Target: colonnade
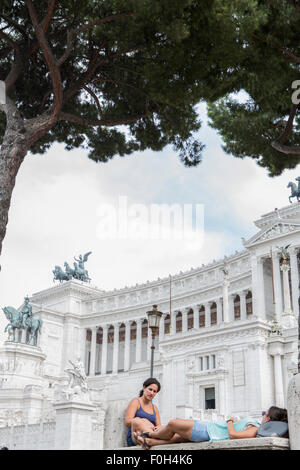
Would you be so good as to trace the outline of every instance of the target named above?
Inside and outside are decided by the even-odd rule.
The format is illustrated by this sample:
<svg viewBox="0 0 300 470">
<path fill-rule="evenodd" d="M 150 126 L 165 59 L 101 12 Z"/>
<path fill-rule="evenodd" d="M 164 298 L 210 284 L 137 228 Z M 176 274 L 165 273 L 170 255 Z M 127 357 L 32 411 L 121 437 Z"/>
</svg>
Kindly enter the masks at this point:
<svg viewBox="0 0 300 470">
<path fill-rule="evenodd" d="M 275 311 L 278 322 L 284 314 L 294 314 L 297 319 L 299 315 L 299 274 L 298 261 L 299 247 L 292 247 L 287 250 L 290 259 L 284 260 L 280 249 L 273 250 L 272 255 L 272 261 L 274 292 Z M 261 317 L 266 319 L 267 310 L 265 305 L 266 299 L 265 293 L 264 272 L 264 263 L 267 259 L 271 259 L 269 254 L 258 257 L 254 254 L 251 259 L 252 274 L 253 306 L 254 310 Z"/>
<path fill-rule="evenodd" d="M 151 334 L 146 318 L 137 319 L 96 326 L 83 330 L 83 337 L 82 354 L 85 358 L 86 370 L 90 376 L 109 373 L 116 374 L 120 371 L 128 371 L 133 362 L 138 363 L 150 359 Z M 229 305 L 227 315 L 224 319 L 223 303 L 222 298 L 182 309 L 163 314 L 160 322 L 159 335 L 156 341 L 163 341 L 166 335 L 184 334 L 189 330 L 196 330 L 206 327 L 212 327 L 226 322 L 238 320 L 246 320 L 252 313 L 252 295 L 250 291 L 245 290 L 238 293 L 228 295 Z M 90 342 L 90 347 L 87 347 L 87 342 Z M 122 355 L 119 353 L 122 345 Z M 112 348 L 108 345 L 112 344 Z"/>
</svg>

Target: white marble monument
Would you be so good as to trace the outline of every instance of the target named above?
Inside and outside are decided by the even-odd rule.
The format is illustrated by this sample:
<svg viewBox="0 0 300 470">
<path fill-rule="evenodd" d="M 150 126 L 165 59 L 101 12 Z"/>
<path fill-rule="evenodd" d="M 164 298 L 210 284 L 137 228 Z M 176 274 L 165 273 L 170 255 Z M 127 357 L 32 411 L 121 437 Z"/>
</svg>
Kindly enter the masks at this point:
<svg viewBox="0 0 300 470">
<path fill-rule="evenodd" d="M 0 442 L 7 436 L 8 444 L 20 449 L 35 445 L 21 440 L 17 432 L 17 426 L 39 426 L 39 435 L 34 448 L 101 448 L 111 441 L 105 430 L 111 430 L 113 417 L 105 423 L 105 413 L 112 417 L 115 404 L 122 403 L 121 416 L 125 404 L 140 391 L 143 381 L 149 377 L 151 336 L 145 314 L 155 303 L 163 314 L 155 351 L 154 376 L 161 382 L 162 388 L 156 399 L 164 423 L 175 417 L 190 417 L 210 419 L 231 415 L 260 417 L 262 411 L 273 405 L 287 407 L 288 385 L 297 370 L 299 297 L 300 205 L 295 203 L 264 215 L 254 223 L 259 231 L 248 240 L 243 240 L 244 249 L 231 256 L 185 272 L 172 276 L 172 308 L 170 312 L 169 294 L 170 280 L 166 278 L 108 292 L 75 280 L 67 281 L 32 295 L 30 301 L 34 311 L 43 321 L 43 327 L 36 347 L 6 341 L 0 352 Z M 74 365 L 79 357 L 82 361 L 81 378 L 70 372 L 70 360 Z M 36 392 L 31 391 L 32 401 L 26 396 L 25 388 L 40 387 L 39 401 L 34 401 Z M 285 260 L 280 247 L 287 246 L 288 256 Z M 279 327 L 274 329 L 274 313 Z M 30 405 L 35 409 L 34 413 L 30 413 Z M 12 416 L 20 417 L 13 423 Z"/>
</svg>

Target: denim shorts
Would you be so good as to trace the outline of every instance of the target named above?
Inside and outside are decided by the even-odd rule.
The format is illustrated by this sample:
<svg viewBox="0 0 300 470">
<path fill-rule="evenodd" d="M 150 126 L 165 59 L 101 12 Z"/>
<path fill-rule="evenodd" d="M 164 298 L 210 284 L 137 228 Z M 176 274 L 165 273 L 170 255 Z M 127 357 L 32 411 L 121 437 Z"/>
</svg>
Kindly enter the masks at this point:
<svg viewBox="0 0 300 470">
<path fill-rule="evenodd" d="M 195 420 L 194 423 L 190 439 L 191 441 L 196 442 L 208 441 L 211 439 L 210 438 L 207 432 L 207 423 Z"/>
</svg>

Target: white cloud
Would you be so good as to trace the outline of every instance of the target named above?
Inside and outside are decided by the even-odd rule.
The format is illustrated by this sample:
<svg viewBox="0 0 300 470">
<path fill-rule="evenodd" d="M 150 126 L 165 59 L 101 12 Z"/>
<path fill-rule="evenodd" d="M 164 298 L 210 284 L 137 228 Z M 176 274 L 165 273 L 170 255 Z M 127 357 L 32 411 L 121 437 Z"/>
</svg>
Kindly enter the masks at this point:
<svg viewBox="0 0 300 470">
<path fill-rule="evenodd" d="M 146 152 L 123 158 L 116 158 L 105 164 L 96 164 L 87 158 L 85 152 L 80 150 L 65 152 L 62 145 L 55 145 L 45 156 L 27 156 L 18 175 L 9 216 L 9 223 L 3 247 L 2 268 L 0 275 L 0 306 L 10 305 L 19 306 L 25 296 L 53 285 L 52 269 L 57 265 L 62 265 L 65 260 L 72 264 L 73 256 L 93 251 L 86 266 L 94 284 L 106 289 L 112 289 L 143 282 L 187 270 L 242 248 L 240 237 L 256 230 L 252 222 L 264 213 L 288 204 L 287 182 L 294 180 L 300 171 L 294 170 L 286 171 L 281 177 L 270 179 L 265 170 L 259 167 L 250 159 L 239 160 L 224 154 L 220 148 L 220 141 L 215 132 L 204 126 L 202 140 L 208 142 L 202 164 L 195 168 L 185 168 L 170 149 L 160 152 Z M 98 215 L 97 210 L 102 203 L 115 204 L 121 194 L 127 196 L 129 203 L 146 204 L 157 203 L 204 204 L 205 237 L 202 247 L 177 240 L 101 240 L 97 234 Z"/>
</svg>

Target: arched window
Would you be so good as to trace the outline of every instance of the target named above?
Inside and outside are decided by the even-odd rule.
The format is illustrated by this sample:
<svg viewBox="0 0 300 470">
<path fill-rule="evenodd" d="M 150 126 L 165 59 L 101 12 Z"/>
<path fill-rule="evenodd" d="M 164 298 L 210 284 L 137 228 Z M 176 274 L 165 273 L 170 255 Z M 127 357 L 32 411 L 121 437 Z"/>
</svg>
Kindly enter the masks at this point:
<svg viewBox="0 0 300 470">
<path fill-rule="evenodd" d="M 194 314 L 193 309 L 191 309 L 188 311 L 187 318 L 188 326 L 188 330 L 193 329 L 194 325 Z"/>
<path fill-rule="evenodd" d="M 215 302 L 213 302 L 210 307 L 210 311 L 211 325 L 213 325 L 217 324 L 217 306 Z"/>
<path fill-rule="evenodd" d="M 238 295 L 236 295 L 234 299 L 234 319 L 240 319 L 241 315 L 240 302 L 240 296 Z"/>
<path fill-rule="evenodd" d="M 164 334 L 169 334 L 170 332 L 170 322 L 171 322 L 170 318 L 170 314 L 167 314 L 164 319 Z"/>
<path fill-rule="evenodd" d="M 252 299 L 252 295 L 251 291 L 249 291 L 246 296 L 246 308 L 247 316 L 253 314 L 253 308 Z"/>
<path fill-rule="evenodd" d="M 176 333 L 181 332 L 182 330 L 182 313 L 180 312 L 179 311 L 176 315 Z"/>
<path fill-rule="evenodd" d="M 199 310 L 199 327 L 205 327 L 205 307 L 202 305 Z"/>
</svg>

